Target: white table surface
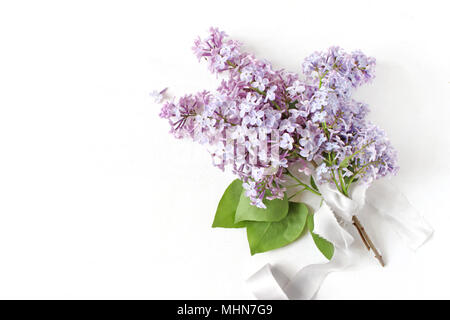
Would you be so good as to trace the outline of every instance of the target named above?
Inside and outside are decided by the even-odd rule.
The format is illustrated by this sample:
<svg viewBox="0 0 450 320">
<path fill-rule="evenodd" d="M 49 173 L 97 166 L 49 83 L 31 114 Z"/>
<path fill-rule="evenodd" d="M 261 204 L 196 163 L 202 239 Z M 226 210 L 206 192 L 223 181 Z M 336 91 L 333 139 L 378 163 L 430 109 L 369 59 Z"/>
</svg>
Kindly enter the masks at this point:
<svg viewBox="0 0 450 320">
<path fill-rule="evenodd" d="M 159 107 L 152 103 L 148 92 L 169 86 L 172 93 L 178 95 L 218 86 L 216 78 L 208 72 L 205 64 L 199 64 L 191 50 L 193 39 L 206 33 L 210 25 L 217 26 L 244 43 L 247 50 L 272 61 L 275 66 L 299 71 L 303 57 L 336 44 L 348 50 L 359 49 L 377 58 L 377 76 L 374 82 L 358 90 L 356 96 L 372 107 L 370 118 L 384 128 L 399 151 L 401 171 L 393 180 L 435 228 L 434 238 L 416 253 L 411 253 L 381 221 L 375 221 L 366 227 L 385 255 L 388 265 L 383 270 L 370 255 L 354 270 L 329 275 L 317 299 L 409 299 L 450 298 L 450 222 L 449 193 L 450 165 L 450 66 L 448 33 L 450 26 L 446 1 L 228 1 L 3 1 L 0 7 L 0 298 L 115 298 L 160 299 L 164 298 L 253 299 L 243 282 L 256 268 L 271 260 L 290 275 L 306 264 L 323 261 L 308 237 L 272 253 L 250 257 L 244 230 L 211 229 L 217 203 L 233 176 L 214 168 L 205 149 L 188 141 L 177 140 L 168 134 L 168 124 L 158 117 Z"/>
</svg>

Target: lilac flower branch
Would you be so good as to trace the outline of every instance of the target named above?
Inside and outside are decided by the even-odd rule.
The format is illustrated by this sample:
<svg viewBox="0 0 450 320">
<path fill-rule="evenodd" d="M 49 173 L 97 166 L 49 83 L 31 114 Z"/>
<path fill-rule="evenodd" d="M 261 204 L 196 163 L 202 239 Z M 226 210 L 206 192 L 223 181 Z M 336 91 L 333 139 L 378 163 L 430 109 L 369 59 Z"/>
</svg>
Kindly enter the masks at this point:
<svg viewBox="0 0 450 320">
<path fill-rule="evenodd" d="M 321 196 L 315 185 L 327 183 L 333 185 L 348 198 L 350 186 L 357 181 L 369 184 L 374 180 L 398 172 L 396 152 L 383 131 L 367 120 L 368 106 L 352 98 L 353 91 L 375 77 L 375 59 L 357 51 L 348 53 L 338 47 L 332 47 L 325 51 L 313 53 L 304 60 L 301 70 L 307 79 L 301 80 L 298 74 L 274 69 L 271 64 L 241 50 L 241 44 L 227 37 L 226 33 L 212 27 L 207 38 L 195 40 L 193 50 L 199 60 L 206 60 L 210 71 L 216 74 L 224 72 L 225 78 L 214 92 L 205 91 L 180 97 L 177 101 L 165 102 L 159 116 L 168 120 L 173 135 L 177 138 L 190 138 L 209 147 L 214 165 L 223 170 L 228 167 L 242 180 L 245 193 L 252 205 L 265 209 L 264 200 L 283 199 L 288 188 L 302 186 L 301 190 L 291 197 L 305 191 Z M 300 162 L 308 165 L 308 174 L 315 177 L 310 186 L 293 176 L 287 169 Z M 354 224 L 367 247 L 373 249 L 382 264 L 381 257 L 359 221 L 354 216 Z M 287 187 L 282 186 L 286 174 L 298 183 Z M 151 93 L 158 102 L 163 99 L 164 91 Z M 279 154 L 267 153 L 267 146 L 279 148 Z"/>
<path fill-rule="evenodd" d="M 233 171 L 246 185 L 246 192 L 254 205 L 265 207 L 261 200 L 268 197 L 282 199 L 286 190 L 280 183 L 288 167 L 300 160 L 308 162 L 312 167 L 318 183 L 332 183 L 344 194 L 348 196 L 348 187 L 357 180 L 366 183 L 397 171 L 396 154 L 383 132 L 365 118 L 368 112 L 368 106 L 351 98 L 352 90 L 374 78 L 375 60 L 357 51 L 348 54 L 338 47 L 331 47 L 328 51 L 317 52 L 306 58 L 302 66 L 306 80 L 302 81 L 297 74 L 281 70 L 276 70 L 266 61 L 259 60 L 252 55 L 242 51 L 240 43 L 228 38 L 224 32 L 212 28 L 207 38 L 196 40 L 193 49 L 198 58 L 206 61 L 210 70 L 214 73 L 226 72 L 225 78 L 215 92 L 202 92 L 181 97 L 178 101 L 164 103 L 160 116 L 169 120 L 172 133 L 178 138 L 189 138 L 210 145 L 214 164 L 223 170 L 226 163 L 230 163 Z M 275 157 L 263 152 L 263 141 L 281 148 L 279 156 Z M 238 146 L 244 150 L 242 156 L 235 153 Z M 279 142 L 270 138 L 275 132 L 280 138 Z M 234 142 L 230 146 L 227 140 L 228 134 Z M 362 171 L 359 164 L 369 164 Z M 274 169 L 268 173 L 264 173 L 268 166 Z M 249 160 L 255 157 L 259 160 L 253 162 Z M 222 159 L 232 159 L 226 162 Z"/>
</svg>

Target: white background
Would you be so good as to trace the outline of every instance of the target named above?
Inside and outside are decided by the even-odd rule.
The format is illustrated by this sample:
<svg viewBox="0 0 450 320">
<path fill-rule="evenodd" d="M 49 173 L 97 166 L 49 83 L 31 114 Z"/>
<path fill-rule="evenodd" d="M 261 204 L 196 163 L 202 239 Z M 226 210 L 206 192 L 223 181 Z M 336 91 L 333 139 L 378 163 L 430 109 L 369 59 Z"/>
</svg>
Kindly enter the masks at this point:
<svg viewBox="0 0 450 320">
<path fill-rule="evenodd" d="M 450 237 L 449 178 L 450 67 L 448 34 L 450 25 L 445 1 L 227 1 L 1 1 L 0 6 L 0 298 L 236 298 L 252 298 L 243 281 L 266 262 L 272 261 L 291 276 L 299 267 L 323 260 L 308 237 L 275 252 L 250 257 L 244 230 L 211 229 L 216 206 L 225 188 L 234 177 L 213 167 L 204 148 L 187 141 L 178 141 L 168 134 L 169 125 L 158 117 L 160 107 L 152 103 L 148 92 L 168 86 L 174 95 L 214 88 L 219 84 L 203 64 L 198 63 L 191 50 L 193 39 L 206 33 L 209 26 L 217 26 L 245 44 L 247 50 L 272 61 L 275 67 L 298 71 L 305 56 L 334 44 L 349 50 L 360 49 L 377 59 L 377 79 L 359 90 L 355 95 L 372 106 L 371 118 L 385 129 L 399 151 L 401 171 L 393 180 L 436 229 L 433 238 L 415 254 L 411 253 L 383 223 L 376 221 L 366 227 L 385 255 L 388 265 L 383 270 L 369 254 L 363 255 L 360 268 L 330 275 L 318 295 L 318 299 L 351 298 L 369 299 L 450 298 L 449 251 Z"/>
</svg>

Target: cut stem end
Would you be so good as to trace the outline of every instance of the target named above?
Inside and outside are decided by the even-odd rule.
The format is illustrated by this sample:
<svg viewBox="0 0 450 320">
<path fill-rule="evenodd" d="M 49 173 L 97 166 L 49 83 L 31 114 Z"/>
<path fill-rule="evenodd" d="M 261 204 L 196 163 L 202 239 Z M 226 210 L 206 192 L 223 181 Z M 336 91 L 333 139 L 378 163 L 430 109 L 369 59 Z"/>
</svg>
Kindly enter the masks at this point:
<svg viewBox="0 0 450 320">
<path fill-rule="evenodd" d="M 383 268 L 385 265 L 384 261 L 381 255 L 373 243 L 359 220 L 356 216 L 353 216 L 352 220 L 353 224 L 356 228 L 364 244 L 368 250 L 372 250 L 374 253 L 375 257 Z"/>
</svg>

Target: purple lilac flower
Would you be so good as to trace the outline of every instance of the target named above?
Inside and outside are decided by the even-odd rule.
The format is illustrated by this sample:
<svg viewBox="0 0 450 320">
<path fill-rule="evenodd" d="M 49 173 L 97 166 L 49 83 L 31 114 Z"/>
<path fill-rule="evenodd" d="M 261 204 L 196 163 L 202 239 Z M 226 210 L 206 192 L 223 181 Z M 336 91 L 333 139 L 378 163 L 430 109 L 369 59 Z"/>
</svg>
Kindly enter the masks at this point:
<svg viewBox="0 0 450 320">
<path fill-rule="evenodd" d="M 167 90 L 169 88 L 166 88 L 161 91 L 157 91 L 157 90 L 152 91 L 149 95 L 153 98 L 156 103 L 161 103 L 164 98 L 164 94 Z"/>
<path fill-rule="evenodd" d="M 318 153 L 326 139 L 322 129 L 311 121 L 308 121 L 304 128 L 298 130 L 301 137 L 299 141 L 300 147 L 300 152 L 299 152 L 301 156 L 309 161 L 311 161 Z"/>
<path fill-rule="evenodd" d="M 370 123 L 365 118 L 369 110 L 367 105 L 351 98 L 354 89 L 374 78 L 375 59 L 357 51 L 350 54 L 338 47 L 331 47 L 328 51 L 314 53 L 305 59 L 302 69 L 307 81 L 302 81 L 296 73 L 274 69 L 270 63 L 242 51 L 240 42 L 229 39 L 223 31 L 211 27 L 208 37 L 196 40 L 193 49 L 199 60 L 206 61 L 211 72 L 223 75 L 223 79 L 215 92 L 204 92 L 184 96 L 175 101 L 164 103 L 160 116 L 168 120 L 173 134 L 178 138 L 191 138 L 200 143 L 207 144 L 215 165 L 221 169 L 228 167 L 242 180 L 245 192 L 253 205 L 264 208 L 263 199 L 282 199 L 286 190 L 282 185 L 288 167 L 302 161 L 309 164 L 302 166 L 302 172 L 308 174 L 315 172 L 317 183 L 332 182 L 345 193 L 347 187 L 341 181 L 348 185 L 354 180 L 370 181 L 397 172 L 396 153 L 382 130 Z M 162 97 L 155 92 L 156 99 Z M 279 153 L 270 152 L 275 148 Z"/>
</svg>

